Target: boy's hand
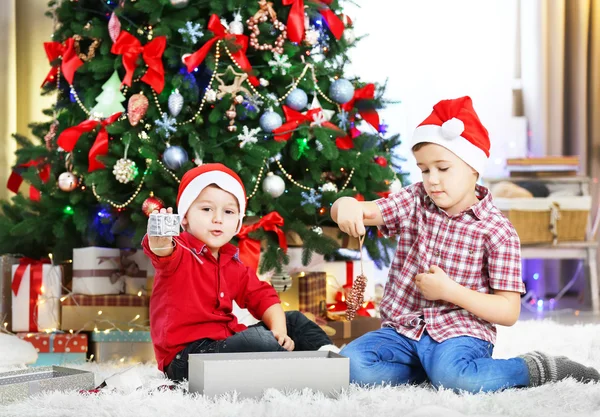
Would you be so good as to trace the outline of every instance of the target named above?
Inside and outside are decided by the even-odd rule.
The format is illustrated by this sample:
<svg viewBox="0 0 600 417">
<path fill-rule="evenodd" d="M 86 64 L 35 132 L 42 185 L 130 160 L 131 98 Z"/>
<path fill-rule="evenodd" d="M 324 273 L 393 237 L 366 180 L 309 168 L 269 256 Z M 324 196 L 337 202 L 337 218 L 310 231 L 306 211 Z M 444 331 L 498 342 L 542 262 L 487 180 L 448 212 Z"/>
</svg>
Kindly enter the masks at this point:
<svg viewBox="0 0 600 417">
<path fill-rule="evenodd" d="M 416 285 L 419 290 L 427 300 L 435 301 L 436 300 L 443 300 L 447 301 L 454 287 L 458 284 L 448 277 L 448 276 L 442 269 L 437 266 L 431 266 L 429 271 L 424 273 L 418 274 L 415 277 L 415 281 Z"/>
<path fill-rule="evenodd" d="M 280 333 L 274 330 L 271 330 L 274 336 L 282 347 L 289 351 L 293 351 L 295 347 L 295 345 L 292 339 L 286 334 Z"/>
<path fill-rule="evenodd" d="M 148 236 L 148 241 L 150 249 L 155 255 L 162 257 L 170 255 L 173 251 L 173 238 L 170 236 Z M 173 209 L 170 207 L 166 209 L 164 208 L 160 209 L 160 212 L 161 213 L 173 213 Z M 157 214 L 159 211 L 155 209 L 151 214 Z M 148 225 L 149 228 L 149 222 Z"/>
<path fill-rule="evenodd" d="M 342 198 L 338 203 L 336 221 L 341 231 L 358 238 L 366 233 L 364 221 L 366 219 L 374 219 L 377 217 L 377 213 L 367 208 L 354 198 Z"/>
</svg>

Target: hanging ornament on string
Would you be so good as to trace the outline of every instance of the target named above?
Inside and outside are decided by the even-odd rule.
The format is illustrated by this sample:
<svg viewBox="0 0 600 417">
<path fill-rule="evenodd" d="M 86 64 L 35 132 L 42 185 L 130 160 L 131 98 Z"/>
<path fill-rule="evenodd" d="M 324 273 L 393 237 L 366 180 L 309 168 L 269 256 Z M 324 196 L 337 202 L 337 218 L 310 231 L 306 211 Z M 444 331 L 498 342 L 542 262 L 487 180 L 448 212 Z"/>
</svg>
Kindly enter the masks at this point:
<svg viewBox="0 0 600 417">
<path fill-rule="evenodd" d="M 183 8 L 189 5 L 189 0 L 170 0 L 171 5 L 174 7 L 179 8 Z"/>
<path fill-rule="evenodd" d="M 45 144 L 48 151 L 52 151 L 53 149 L 53 143 L 57 133 L 59 124 L 57 119 L 56 121 L 56 118 L 51 125 L 48 132 L 47 133 L 44 137 Z"/>
<path fill-rule="evenodd" d="M 69 172 L 64 172 L 59 175 L 57 183 L 59 188 L 64 192 L 71 192 L 77 187 L 78 183 L 78 179 L 73 173 Z"/>
<path fill-rule="evenodd" d="M 365 234 L 359 238 L 359 248 L 361 268 L 361 274 L 357 276 L 354 280 L 346 302 L 347 305 L 346 318 L 351 321 L 355 316 L 357 312 L 362 306 L 364 302 L 364 295 L 368 279 L 364 274 L 363 261 L 363 243 L 365 238 Z"/>
<path fill-rule="evenodd" d="M 244 25 L 243 23 L 241 14 L 239 10 L 234 14 L 234 20 L 228 24 L 229 33 L 235 35 L 242 35 L 244 32 Z"/>
<path fill-rule="evenodd" d="M 332 83 L 329 90 L 329 94 L 331 98 L 339 104 L 343 104 L 349 102 L 354 96 L 355 89 L 351 82 L 346 79 L 340 78 Z"/>
<path fill-rule="evenodd" d="M 382 167 L 387 167 L 388 163 L 387 159 L 385 157 L 381 156 L 376 156 L 374 159 L 375 163 Z"/>
<path fill-rule="evenodd" d="M 151 213 L 155 210 L 159 210 L 164 207 L 164 202 L 159 198 L 155 197 L 153 192 L 151 191 L 149 197 L 143 202 L 142 206 L 142 210 L 145 215 L 149 217 Z"/>
<path fill-rule="evenodd" d="M 138 173 L 138 170 L 135 162 L 127 158 L 127 154 L 129 147 L 130 142 L 128 141 L 125 145 L 124 157 L 117 161 L 113 168 L 113 174 L 117 180 L 121 183 L 125 184 L 131 182 L 135 178 Z"/>
<path fill-rule="evenodd" d="M 230 107 L 225 113 L 226 116 L 229 120 L 229 125 L 227 128 L 229 132 L 235 132 L 237 131 L 237 127 L 235 124 L 235 119 L 237 115 L 235 104 L 232 103 Z"/>
<path fill-rule="evenodd" d="M 102 93 L 94 100 L 98 103 L 91 109 L 90 113 L 94 116 L 100 118 L 106 118 L 116 113 L 124 112 L 125 110 L 121 103 L 126 100 L 125 96 L 120 92 L 121 81 L 116 70 L 114 71 L 110 78 L 102 87 Z"/>
<path fill-rule="evenodd" d="M 171 114 L 171 115 L 175 117 L 178 116 L 181 111 L 183 107 L 184 99 L 177 89 L 176 88 L 174 92 L 170 94 L 168 101 L 168 107 Z"/>
<path fill-rule="evenodd" d="M 178 146 L 172 146 L 167 143 L 167 148 L 163 154 L 162 162 L 170 169 L 175 171 L 181 168 L 188 160 L 188 155 L 186 151 L 182 147 Z"/>
<path fill-rule="evenodd" d="M 271 172 L 269 172 L 263 182 L 262 187 L 263 191 L 271 196 L 271 197 L 276 198 L 280 197 L 285 191 L 285 182 L 281 177 L 276 175 Z"/>
<path fill-rule="evenodd" d="M 141 92 L 131 96 L 129 99 L 128 104 L 127 116 L 129 121 L 132 126 L 136 126 L 144 117 L 148 109 L 149 105 L 149 101 L 147 97 Z"/>
<path fill-rule="evenodd" d="M 108 23 L 108 27 L 109 35 L 114 44 L 116 41 L 121 31 L 121 24 L 115 12 L 112 12 L 111 16 Z"/>
<path fill-rule="evenodd" d="M 305 91 L 299 88 L 296 88 L 290 92 L 285 101 L 286 105 L 294 110 L 299 111 L 303 110 L 307 106 L 308 102 L 308 97 Z"/>
<path fill-rule="evenodd" d="M 259 124 L 263 131 L 270 133 L 276 129 L 282 126 L 283 122 L 282 117 L 271 109 L 270 109 L 262 115 L 259 121 Z"/>
<path fill-rule="evenodd" d="M 266 51 L 272 51 L 278 54 L 283 54 L 283 47 L 285 40 L 287 37 L 287 30 L 285 24 L 278 20 L 276 13 L 272 6 L 274 4 L 265 0 L 260 0 L 259 2 L 260 9 L 255 14 L 246 21 L 248 28 L 251 32 L 250 36 L 249 45 L 257 50 Z M 269 19 L 271 20 L 273 28 L 281 32 L 276 39 L 273 45 L 265 43 L 261 44 L 259 43 L 258 36 L 261 34 L 259 24 L 267 21 Z"/>
</svg>

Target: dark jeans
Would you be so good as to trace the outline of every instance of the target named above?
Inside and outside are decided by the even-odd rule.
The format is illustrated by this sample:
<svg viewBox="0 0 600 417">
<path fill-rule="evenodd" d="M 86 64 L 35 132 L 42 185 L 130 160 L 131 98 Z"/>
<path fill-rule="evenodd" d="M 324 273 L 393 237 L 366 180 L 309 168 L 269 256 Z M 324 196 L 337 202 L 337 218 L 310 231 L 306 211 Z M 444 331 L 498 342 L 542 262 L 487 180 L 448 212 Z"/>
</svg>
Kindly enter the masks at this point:
<svg viewBox="0 0 600 417">
<path fill-rule="evenodd" d="M 260 322 L 245 330 L 222 340 L 201 339 L 191 343 L 178 353 L 171 363 L 166 367 L 165 372 L 168 378 L 174 381 L 181 381 L 188 378 L 188 360 L 189 354 L 204 353 L 224 353 L 285 351 L 264 323 Z M 294 341 L 296 351 L 314 351 L 325 345 L 332 344 L 331 340 L 319 326 L 298 311 L 285 312 L 288 336 Z"/>
</svg>

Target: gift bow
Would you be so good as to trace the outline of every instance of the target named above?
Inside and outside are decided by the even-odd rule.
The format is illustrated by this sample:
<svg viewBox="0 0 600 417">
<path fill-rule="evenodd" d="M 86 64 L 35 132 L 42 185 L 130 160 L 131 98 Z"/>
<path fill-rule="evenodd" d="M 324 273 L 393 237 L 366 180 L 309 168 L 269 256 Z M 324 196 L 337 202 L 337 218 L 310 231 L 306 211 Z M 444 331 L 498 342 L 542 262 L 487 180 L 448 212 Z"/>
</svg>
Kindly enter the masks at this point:
<svg viewBox="0 0 600 417">
<path fill-rule="evenodd" d="M 111 284 L 114 284 L 125 277 L 140 278 L 146 277 L 146 272 L 141 270 L 137 264 L 133 259 L 129 259 L 129 257 L 135 254 L 136 250 L 130 251 L 121 250 L 120 255 L 118 256 L 103 256 L 97 257 L 98 263 L 99 265 L 106 261 L 111 261 L 118 266 L 118 269 L 111 272 L 109 277 Z"/>
<path fill-rule="evenodd" d="M 353 97 L 350 101 L 346 103 L 341 106 L 346 112 L 351 112 L 355 105 L 356 101 L 365 100 L 373 100 L 375 96 L 375 85 L 371 83 L 372 84 L 368 84 L 361 88 L 356 90 Z M 358 112 L 364 120 L 372 126 L 377 130 L 379 130 L 380 121 L 379 116 L 377 111 L 373 109 L 358 109 Z"/>
<path fill-rule="evenodd" d="M 287 24 L 288 39 L 292 42 L 300 43 L 304 39 L 305 35 L 304 6 L 304 0 L 282 0 L 282 4 L 285 6 L 292 6 L 289 13 Z M 330 30 L 337 40 L 341 39 L 344 29 L 344 25 L 341 19 L 326 6 L 331 4 L 332 0 L 314 0 L 312 2 L 318 5 L 320 10 L 319 11 L 327 23 Z"/>
<path fill-rule="evenodd" d="M 301 124 L 308 123 L 312 125 L 317 124 L 322 127 L 334 130 L 339 136 L 343 135 L 346 137 L 338 138 L 336 140 L 336 145 L 341 149 L 348 149 L 352 148 L 352 142 L 339 127 L 330 122 L 324 121 L 319 115 L 323 113 L 321 108 L 314 108 L 309 110 L 305 113 L 301 113 L 286 106 L 282 105 L 286 121 L 283 125 L 273 131 L 275 140 L 279 142 L 288 141 L 291 137 L 293 132 Z M 344 146 L 348 146 L 347 141 L 350 140 L 349 148 Z"/>
<path fill-rule="evenodd" d="M 60 65 L 63 75 L 69 84 L 73 84 L 74 74 L 79 67 L 83 65 L 83 61 L 78 56 L 74 47 L 74 38 L 68 38 L 64 45 L 59 42 L 45 42 L 44 46 L 49 62 L 51 63 L 62 56 L 62 61 Z M 42 88 L 47 82 L 53 81 L 57 76 L 59 68 L 53 65 L 42 84 Z"/>
<path fill-rule="evenodd" d="M 43 274 L 43 264 L 50 264 L 50 261 L 46 259 L 39 260 L 23 257 L 21 259 L 13 277 L 11 288 L 15 297 L 18 295 L 22 280 L 27 268 L 30 268 L 30 283 L 29 306 L 29 331 L 34 332 L 38 331 L 37 323 L 38 311 L 38 299 L 41 294 L 42 296 Z"/>
<path fill-rule="evenodd" d="M 13 170 L 7 182 L 7 189 L 18 194 L 18 190 L 23 181 L 21 174 L 19 172 L 19 168 L 27 168 L 33 166 L 38 167 L 38 175 L 42 182 L 45 183 L 49 180 L 50 174 L 50 165 L 42 158 L 30 161 L 19 165 L 17 169 Z M 40 201 L 41 194 L 39 190 L 32 185 L 30 185 L 29 196 L 30 194 L 30 200 L 35 201 Z"/>
<path fill-rule="evenodd" d="M 246 55 L 248 44 L 248 37 L 245 35 L 239 35 L 229 34 L 217 14 L 213 14 L 210 18 L 207 28 L 214 33 L 214 37 L 208 41 L 197 51 L 184 59 L 188 72 L 192 72 L 196 68 L 204 61 L 209 52 L 217 41 L 225 39 L 233 41 L 238 48 L 236 51 L 231 51 L 232 58 L 239 66 L 242 70 L 248 73 L 252 72 L 252 67 Z M 248 80 L 253 86 L 258 86 L 260 81 L 254 76 L 249 74 Z"/>
<path fill-rule="evenodd" d="M 166 46 L 166 36 L 158 36 L 143 46 L 137 38 L 126 31 L 121 31 L 120 35 L 112 46 L 111 51 L 113 54 L 122 55 L 123 64 L 126 70 L 126 74 L 122 83 L 131 86 L 133 76 L 137 66 L 136 62 L 140 53 L 148 68 L 141 80 L 152 87 L 156 92 L 161 93 L 164 87 L 165 82 L 164 77 L 164 70 L 162 60 L 162 56 Z"/>
<path fill-rule="evenodd" d="M 257 271 L 258 269 L 261 245 L 260 241 L 249 237 L 249 234 L 261 228 L 267 231 L 275 232 L 277 234 L 280 247 L 286 252 L 288 247 L 285 233 L 280 229 L 284 224 L 284 220 L 278 212 L 272 212 L 260 218 L 260 221 L 252 225 L 243 226 L 238 236 L 239 242 L 239 257 L 241 262 Z"/>
<path fill-rule="evenodd" d="M 94 143 L 90 149 L 88 156 L 89 162 L 88 173 L 105 167 L 106 166 L 95 158 L 98 156 L 106 155 L 108 152 L 108 133 L 105 128 L 116 121 L 123 114 L 120 112 L 114 114 L 108 118 L 101 121 L 93 120 L 85 120 L 78 125 L 64 130 L 58 138 L 57 143 L 61 148 L 68 152 L 71 152 L 82 134 L 92 131 L 99 125 L 101 126 Z"/>
</svg>

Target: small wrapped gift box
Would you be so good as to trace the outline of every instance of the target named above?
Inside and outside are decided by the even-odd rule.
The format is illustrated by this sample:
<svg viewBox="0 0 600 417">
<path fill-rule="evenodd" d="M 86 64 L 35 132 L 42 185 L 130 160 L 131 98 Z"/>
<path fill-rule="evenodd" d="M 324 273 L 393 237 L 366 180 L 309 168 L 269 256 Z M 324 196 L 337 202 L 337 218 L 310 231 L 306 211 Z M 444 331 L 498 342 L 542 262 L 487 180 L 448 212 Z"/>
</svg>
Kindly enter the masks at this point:
<svg viewBox="0 0 600 417">
<path fill-rule="evenodd" d="M 332 342 L 339 347 L 340 347 L 371 331 L 377 330 L 381 328 L 381 319 L 376 317 L 356 316 L 352 321 L 344 320 L 337 320 L 327 321 L 327 325 L 335 330 L 336 334 L 331 337 Z"/>
<path fill-rule="evenodd" d="M 131 294 L 137 294 L 145 285 L 149 261 L 143 251 L 132 249 L 122 250 L 111 248 L 91 247 L 73 249 L 73 292 L 78 294 L 93 295 L 102 295 L 119 294 L 125 291 Z M 129 290 L 125 283 L 129 282 Z"/>
<path fill-rule="evenodd" d="M 102 295 L 92 296 L 77 294 L 73 294 L 62 302 L 62 318 L 61 329 L 66 331 L 101 330 L 116 328 L 129 328 L 133 325 L 148 325 L 148 297 L 144 296 L 122 295 Z"/>
<path fill-rule="evenodd" d="M 286 288 L 286 291 L 280 292 L 279 294 L 283 309 L 287 311 L 291 311 L 295 310 L 312 313 L 317 316 L 323 315 L 326 308 L 326 274 L 323 272 L 310 272 L 308 273 L 302 273 L 292 276 L 292 282 L 291 287 Z"/>
<path fill-rule="evenodd" d="M 12 265 L 12 281 L 11 285 L 12 301 L 12 332 L 36 332 L 41 330 L 52 329 L 56 330 L 60 325 L 60 299 L 62 292 L 62 267 L 52 265 L 47 261 L 40 261 L 27 258 L 20 258 L 18 265 Z"/>
<path fill-rule="evenodd" d="M 4 325 L 6 322 L 6 330 L 11 331 L 12 329 L 12 298 L 11 294 L 12 274 L 12 266 L 19 263 L 19 258 L 14 255 L 1 255 L 0 258 L 0 325 Z"/>
<path fill-rule="evenodd" d="M 17 337 L 30 343 L 35 347 L 38 354 L 38 360 L 31 366 L 40 366 L 61 365 L 86 362 L 86 355 L 88 348 L 88 339 L 86 334 L 54 333 L 18 333 Z"/>
<path fill-rule="evenodd" d="M 98 362 L 118 361 L 123 358 L 137 362 L 151 362 L 155 361 L 155 355 L 149 331 L 128 331 L 112 330 L 108 332 L 93 332 L 91 335 L 91 350 L 94 355 L 94 360 Z"/>
<path fill-rule="evenodd" d="M 70 391 L 88 390 L 94 388 L 94 375 L 92 372 L 56 366 L 49 366 L 45 367 L 39 367 L 22 369 L 0 373 L 0 404 L 5 404 L 11 402 L 24 400 L 31 396 L 40 393 L 59 390 L 62 391 Z"/>
<path fill-rule="evenodd" d="M 302 390 L 307 388 L 321 392 L 330 397 L 334 397 L 349 386 L 349 359 L 332 352 L 306 351 L 293 352 L 272 352 L 197 354 L 189 354 L 189 391 L 212 397 L 235 391 L 241 398 L 260 398 L 265 390 L 271 388 L 282 390 Z"/>
</svg>

